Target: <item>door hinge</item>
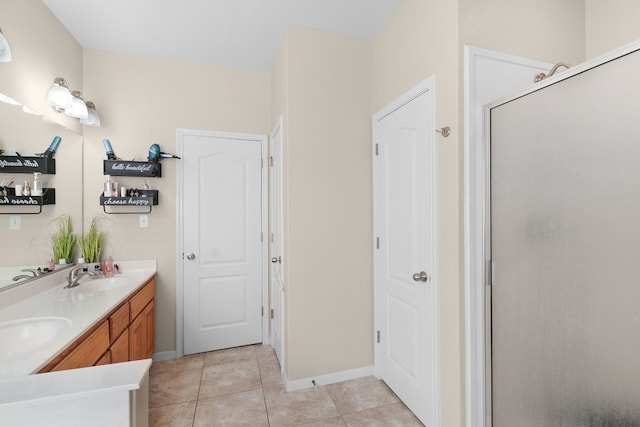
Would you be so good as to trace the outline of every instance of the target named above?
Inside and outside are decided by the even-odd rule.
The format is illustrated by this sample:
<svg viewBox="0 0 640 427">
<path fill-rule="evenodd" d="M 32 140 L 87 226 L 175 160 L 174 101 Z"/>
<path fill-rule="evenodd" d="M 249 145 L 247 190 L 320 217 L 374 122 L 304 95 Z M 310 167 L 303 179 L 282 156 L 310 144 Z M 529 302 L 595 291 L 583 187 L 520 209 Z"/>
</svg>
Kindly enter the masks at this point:
<svg viewBox="0 0 640 427">
<path fill-rule="evenodd" d="M 274 309 L 271 309 L 270 312 L 270 318 L 273 319 L 274 319 Z"/>
<path fill-rule="evenodd" d="M 375 155 L 378 156 L 379 154 L 379 146 L 376 142 L 375 147 Z"/>
<path fill-rule="evenodd" d="M 273 244 L 274 240 L 274 233 L 271 233 L 271 241 Z"/>
<path fill-rule="evenodd" d="M 261 315 L 263 318 L 264 314 L 264 306 L 262 306 L 261 309 Z"/>
<path fill-rule="evenodd" d="M 271 156 L 269 157 L 270 165 L 272 168 L 273 166 L 273 156 Z"/>
<path fill-rule="evenodd" d="M 376 237 L 376 249 L 380 249 L 380 238 L 378 237 Z"/>
<path fill-rule="evenodd" d="M 380 343 L 380 331 L 377 331 L 377 335 L 376 333 L 377 339 L 377 343 Z"/>
<path fill-rule="evenodd" d="M 264 242 L 264 232 L 261 232 L 261 242 Z"/>
</svg>

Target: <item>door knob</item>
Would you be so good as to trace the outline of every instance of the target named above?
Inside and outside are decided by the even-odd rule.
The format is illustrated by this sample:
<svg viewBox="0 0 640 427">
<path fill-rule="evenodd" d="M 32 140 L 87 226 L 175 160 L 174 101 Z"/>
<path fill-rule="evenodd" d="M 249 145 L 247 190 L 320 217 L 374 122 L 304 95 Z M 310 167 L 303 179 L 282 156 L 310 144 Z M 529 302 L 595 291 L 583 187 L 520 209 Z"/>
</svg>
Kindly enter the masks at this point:
<svg viewBox="0 0 640 427">
<path fill-rule="evenodd" d="M 271 260 L 271 262 L 275 264 L 276 263 L 281 263 L 281 258 L 280 256 L 278 257 L 273 257 Z"/>
<path fill-rule="evenodd" d="M 413 280 L 417 282 L 426 282 L 429 280 L 429 276 L 428 275 L 425 271 L 421 271 L 421 272 L 413 274 Z"/>
<path fill-rule="evenodd" d="M 188 253 L 186 256 L 187 259 L 190 260 L 194 260 L 195 258 L 195 254 L 193 253 Z"/>
</svg>

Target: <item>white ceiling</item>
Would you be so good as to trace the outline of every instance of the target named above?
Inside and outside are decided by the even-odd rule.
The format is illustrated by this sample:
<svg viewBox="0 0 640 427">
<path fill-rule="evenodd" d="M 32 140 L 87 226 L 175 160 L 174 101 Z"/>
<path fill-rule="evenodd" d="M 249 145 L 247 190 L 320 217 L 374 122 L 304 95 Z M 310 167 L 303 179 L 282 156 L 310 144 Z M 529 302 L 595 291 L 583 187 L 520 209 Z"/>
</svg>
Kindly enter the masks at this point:
<svg viewBox="0 0 640 427">
<path fill-rule="evenodd" d="M 371 39 L 390 17 L 404 0 L 42 0 L 83 47 L 94 49 L 264 71 L 270 70 L 284 31 L 286 24 L 293 24 Z"/>
</svg>

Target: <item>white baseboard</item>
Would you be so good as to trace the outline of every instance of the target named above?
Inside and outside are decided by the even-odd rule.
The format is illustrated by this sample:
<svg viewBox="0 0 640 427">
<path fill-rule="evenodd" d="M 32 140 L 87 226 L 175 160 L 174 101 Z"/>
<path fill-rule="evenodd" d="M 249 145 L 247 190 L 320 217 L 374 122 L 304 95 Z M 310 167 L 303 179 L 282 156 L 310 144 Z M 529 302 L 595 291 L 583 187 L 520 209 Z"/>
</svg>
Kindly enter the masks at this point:
<svg viewBox="0 0 640 427">
<path fill-rule="evenodd" d="M 374 366 L 369 366 L 367 367 L 359 368 L 345 371 L 311 377 L 303 379 L 290 381 L 287 379 L 285 374 L 283 379 L 287 393 L 288 392 L 314 387 L 314 380 L 316 386 L 321 386 L 359 378 L 374 375 Z"/>
<path fill-rule="evenodd" d="M 165 352 L 153 353 L 152 359 L 154 362 L 170 360 L 176 359 L 177 355 L 176 351 L 169 351 Z"/>
</svg>

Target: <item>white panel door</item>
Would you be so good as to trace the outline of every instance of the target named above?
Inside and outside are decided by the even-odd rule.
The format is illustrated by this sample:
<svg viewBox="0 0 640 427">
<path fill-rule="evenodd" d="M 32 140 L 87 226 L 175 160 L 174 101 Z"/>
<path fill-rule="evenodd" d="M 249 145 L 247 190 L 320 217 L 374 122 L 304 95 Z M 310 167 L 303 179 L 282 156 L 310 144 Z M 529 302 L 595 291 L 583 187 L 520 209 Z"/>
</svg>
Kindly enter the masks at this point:
<svg viewBox="0 0 640 427">
<path fill-rule="evenodd" d="M 200 134 L 183 136 L 183 248 L 184 354 L 190 354 L 260 342 L 262 338 L 262 242 L 262 150 L 265 139 L 227 135 L 221 136 Z"/>
<path fill-rule="evenodd" d="M 431 427 L 439 425 L 439 390 L 438 359 L 436 248 L 435 222 L 436 198 L 436 161 L 434 117 L 434 79 L 431 78 L 374 116 L 374 149 L 378 153 L 374 156 L 375 234 L 375 310 L 378 343 L 376 347 L 376 371 L 422 422 Z"/>
<path fill-rule="evenodd" d="M 271 283 L 272 321 L 271 325 L 272 337 L 271 343 L 274 348 L 281 367 L 284 367 L 284 289 L 283 266 L 283 234 L 282 189 L 282 116 L 272 133 L 271 146 L 271 230 L 272 234 L 271 245 Z"/>
</svg>

